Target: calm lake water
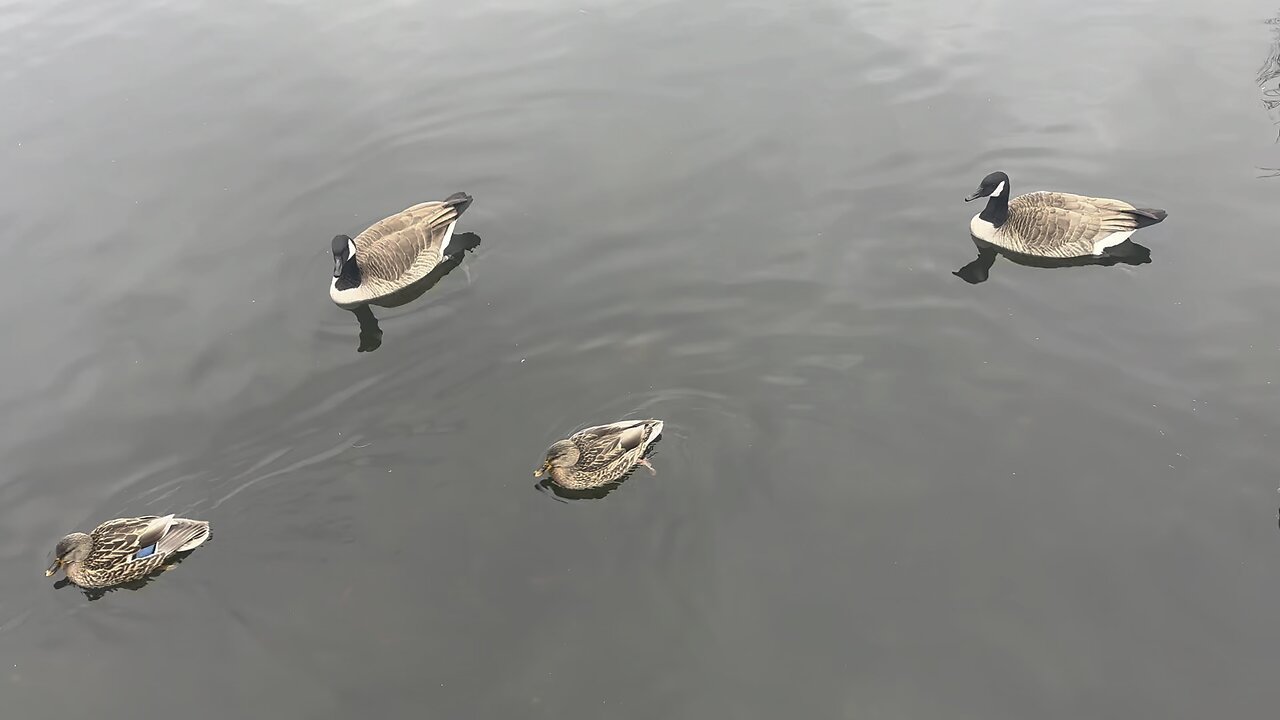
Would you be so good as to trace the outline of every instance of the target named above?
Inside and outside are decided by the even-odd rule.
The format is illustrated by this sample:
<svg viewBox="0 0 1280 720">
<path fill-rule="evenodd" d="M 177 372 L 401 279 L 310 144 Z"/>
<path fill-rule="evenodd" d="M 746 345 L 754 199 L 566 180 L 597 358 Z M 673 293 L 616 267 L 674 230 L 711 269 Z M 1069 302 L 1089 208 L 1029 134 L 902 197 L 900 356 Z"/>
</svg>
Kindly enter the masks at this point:
<svg viewBox="0 0 1280 720">
<path fill-rule="evenodd" d="M 748 1 L 499 0 L 339 3 L 6 0 L 0 3 L 0 155 L 5 271 L 0 394 L 0 691 L 7 718 L 809 718 L 1016 719 L 1273 717 L 1280 700 L 1280 456 L 1280 243 L 1276 243 L 1277 87 L 1280 6 L 1270 2 Z M 1167 208 L 1171 219 L 1134 237 L 1154 251 L 1149 265 L 1040 269 L 1000 259 L 976 286 L 951 274 L 975 257 L 964 196 L 992 169 L 1010 173 L 1014 192 L 1058 188 Z M 361 353 L 358 322 L 328 300 L 330 237 L 459 189 L 476 197 L 460 226 L 482 243 L 415 304 L 379 312 L 381 348 Z M 151 584 L 93 600 L 40 574 L 57 538 L 117 516 L 172 512 L 213 521 L 213 540 Z M 548 443 L 586 424 L 645 415 L 667 420 L 653 478 L 641 472 L 603 499 L 564 503 L 531 477 Z"/>
</svg>

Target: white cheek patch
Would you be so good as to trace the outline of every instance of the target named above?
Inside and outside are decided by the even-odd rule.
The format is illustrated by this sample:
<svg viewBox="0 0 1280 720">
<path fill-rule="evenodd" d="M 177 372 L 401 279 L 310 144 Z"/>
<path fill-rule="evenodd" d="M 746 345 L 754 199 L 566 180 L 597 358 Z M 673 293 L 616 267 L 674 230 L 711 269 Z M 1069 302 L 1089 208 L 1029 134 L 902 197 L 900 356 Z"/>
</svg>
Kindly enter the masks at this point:
<svg viewBox="0 0 1280 720">
<path fill-rule="evenodd" d="M 990 195 L 992 197 L 997 197 L 1001 195 L 1004 191 L 1005 187 L 1005 182 L 1001 181 Z"/>
<path fill-rule="evenodd" d="M 348 259 L 356 258 L 356 247 L 353 241 L 349 239 L 348 244 Z"/>
</svg>

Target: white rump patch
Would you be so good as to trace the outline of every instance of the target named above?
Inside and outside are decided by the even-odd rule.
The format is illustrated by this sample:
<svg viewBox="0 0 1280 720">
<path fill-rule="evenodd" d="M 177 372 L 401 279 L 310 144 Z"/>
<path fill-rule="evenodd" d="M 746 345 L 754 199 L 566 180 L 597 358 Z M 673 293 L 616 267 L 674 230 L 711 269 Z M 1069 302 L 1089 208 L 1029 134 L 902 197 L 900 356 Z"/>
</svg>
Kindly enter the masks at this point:
<svg viewBox="0 0 1280 720">
<path fill-rule="evenodd" d="M 441 260 L 448 255 L 447 250 L 451 242 L 456 224 L 457 220 L 451 222 L 446 231 L 445 236 L 442 242 L 441 251 Z"/>
<path fill-rule="evenodd" d="M 990 197 L 998 197 L 1004 192 L 1005 188 L 1005 182 L 1001 181 L 997 186 L 995 190 L 990 194 Z"/>
<path fill-rule="evenodd" d="M 1094 242 L 1093 247 L 1093 255 L 1101 255 L 1106 248 L 1112 247 L 1120 244 L 1127 240 L 1135 231 L 1132 230 L 1112 233 Z"/>
</svg>

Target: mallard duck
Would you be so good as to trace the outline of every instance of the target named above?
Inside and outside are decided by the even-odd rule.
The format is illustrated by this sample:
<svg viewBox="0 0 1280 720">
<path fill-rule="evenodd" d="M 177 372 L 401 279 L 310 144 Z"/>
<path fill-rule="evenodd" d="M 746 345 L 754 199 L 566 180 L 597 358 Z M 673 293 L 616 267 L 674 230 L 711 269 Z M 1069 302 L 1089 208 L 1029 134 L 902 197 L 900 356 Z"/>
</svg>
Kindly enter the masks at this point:
<svg viewBox="0 0 1280 720">
<path fill-rule="evenodd" d="M 156 570 L 175 554 L 192 550 L 207 540 L 210 534 L 209 522 L 175 517 L 171 514 L 163 517 L 151 516 L 115 519 L 103 523 L 88 534 L 76 532 L 65 536 L 57 543 L 52 563 L 45 573 L 50 577 L 62 567 L 71 582 L 83 588 L 104 588 L 141 579 Z"/>
<path fill-rule="evenodd" d="M 545 472 L 555 484 L 570 490 L 583 490 L 601 487 L 619 481 L 639 465 L 656 475 L 656 471 L 644 456 L 649 447 L 663 432 L 663 422 L 655 419 L 623 421 L 584 429 L 551 445 L 547 451 L 542 467 L 534 473 L 534 477 L 542 477 Z"/>
<path fill-rule="evenodd" d="M 351 309 L 364 305 L 374 304 L 409 287 L 429 274 L 450 252 L 456 221 L 472 202 L 472 197 L 459 191 L 442 201 L 425 202 L 378 221 L 353 239 L 346 235 L 338 235 L 333 238 L 334 271 L 330 294 L 332 301 L 342 308 Z"/>
<path fill-rule="evenodd" d="M 1008 176 L 1003 172 L 993 172 L 983 179 L 977 191 L 965 198 L 966 202 L 982 197 L 989 197 L 986 208 L 971 220 L 970 230 L 974 237 L 1006 250 L 1032 256 L 1056 258 L 1067 258 L 1104 255 L 1108 249 L 1122 244 L 1138 229 L 1159 223 L 1167 217 L 1166 211 L 1160 209 L 1138 208 L 1123 201 L 1057 192 L 1034 192 L 1009 199 L 1011 189 Z"/>
</svg>

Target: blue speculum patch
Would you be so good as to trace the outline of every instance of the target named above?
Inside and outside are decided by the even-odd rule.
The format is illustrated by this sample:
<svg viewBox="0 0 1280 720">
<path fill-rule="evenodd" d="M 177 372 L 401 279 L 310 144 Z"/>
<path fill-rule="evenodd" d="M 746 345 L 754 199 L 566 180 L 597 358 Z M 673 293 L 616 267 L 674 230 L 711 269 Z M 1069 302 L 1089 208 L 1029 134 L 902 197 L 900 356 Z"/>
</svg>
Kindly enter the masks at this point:
<svg viewBox="0 0 1280 720">
<path fill-rule="evenodd" d="M 151 545 L 146 547 L 139 550 L 135 556 L 135 559 L 141 559 L 147 557 L 151 555 L 155 552 L 156 547 L 155 543 Z"/>
</svg>

